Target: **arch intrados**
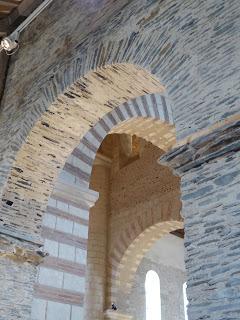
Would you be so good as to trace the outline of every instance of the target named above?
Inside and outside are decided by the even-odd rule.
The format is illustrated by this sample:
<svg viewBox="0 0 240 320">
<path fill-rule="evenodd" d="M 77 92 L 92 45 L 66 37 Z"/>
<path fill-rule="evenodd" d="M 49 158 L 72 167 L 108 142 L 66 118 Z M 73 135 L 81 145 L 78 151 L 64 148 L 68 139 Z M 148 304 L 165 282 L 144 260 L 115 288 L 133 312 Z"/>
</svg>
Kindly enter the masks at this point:
<svg viewBox="0 0 240 320">
<path fill-rule="evenodd" d="M 176 139 L 175 126 L 160 119 L 142 117 L 135 117 L 120 123 L 111 130 L 110 133 L 122 134 L 135 135 L 151 143 L 166 152 L 176 143 Z"/>
</svg>

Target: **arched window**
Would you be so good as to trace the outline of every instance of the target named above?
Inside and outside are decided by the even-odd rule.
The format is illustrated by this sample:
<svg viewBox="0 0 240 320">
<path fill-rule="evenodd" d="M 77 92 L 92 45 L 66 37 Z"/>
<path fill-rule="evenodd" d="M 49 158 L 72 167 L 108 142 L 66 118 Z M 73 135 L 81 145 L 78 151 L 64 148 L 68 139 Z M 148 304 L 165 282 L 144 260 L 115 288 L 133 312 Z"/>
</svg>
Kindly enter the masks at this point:
<svg viewBox="0 0 240 320">
<path fill-rule="evenodd" d="M 185 320 L 188 320 L 187 310 L 188 302 L 186 291 L 187 287 L 186 281 L 183 285 L 183 292 L 184 306 Z"/>
<path fill-rule="evenodd" d="M 146 320 L 161 320 L 161 308 L 160 287 L 160 282 L 158 274 L 155 271 L 151 270 L 147 272 L 145 282 L 146 305 Z"/>
</svg>

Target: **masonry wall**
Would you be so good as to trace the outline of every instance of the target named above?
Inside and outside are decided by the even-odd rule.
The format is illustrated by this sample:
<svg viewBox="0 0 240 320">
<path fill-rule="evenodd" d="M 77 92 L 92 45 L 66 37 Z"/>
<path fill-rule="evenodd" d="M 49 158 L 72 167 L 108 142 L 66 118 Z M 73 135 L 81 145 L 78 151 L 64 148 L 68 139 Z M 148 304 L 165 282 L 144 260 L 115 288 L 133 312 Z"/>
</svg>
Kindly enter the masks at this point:
<svg viewBox="0 0 240 320">
<path fill-rule="evenodd" d="M 7 85 L 1 109 L 0 144 L 0 177 L 1 192 L 17 152 L 27 137 L 31 127 L 68 86 L 92 69 L 108 64 L 125 62 L 140 65 L 157 76 L 165 86 L 174 106 L 173 114 L 179 139 L 239 112 L 239 51 L 239 0 L 226 1 L 209 0 L 195 1 L 157 1 L 140 3 L 136 0 L 129 3 L 119 2 L 112 7 L 110 2 L 98 2 L 99 6 L 93 6 L 91 2 L 79 5 L 79 1 L 64 1 L 57 0 L 21 35 L 21 48 L 17 55 L 13 57 L 7 80 Z M 10 231 L 14 228 L 15 223 L 14 218 L 18 219 L 19 227 L 28 221 L 35 231 L 34 215 L 25 216 L 26 207 L 30 212 L 36 203 L 31 199 L 22 197 L 20 206 L 4 211 L 11 212 Z M 32 149 L 26 156 L 27 164 L 31 165 L 31 156 L 41 146 L 37 143 L 31 145 Z M 23 195 L 30 186 L 28 181 L 24 181 L 19 188 Z M 72 95 L 66 92 L 64 106 L 71 105 Z M 61 120 L 51 124 L 59 129 Z M 23 237 L 22 233 L 14 232 L 14 237 L 18 236 Z M 37 171 L 37 164 L 33 163 L 33 172 Z M 41 132 L 38 142 L 45 136 Z M 85 86 L 80 92 L 86 93 Z M 127 91 L 121 92 L 124 97 Z M 43 211 L 42 207 L 35 210 Z M 2 225 L 3 232 L 7 229 Z M 232 295 L 227 291 L 226 295 Z"/>
<path fill-rule="evenodd" d="M 109 64 L 127 63 L 129 72 L 122 72 L 121 66 L 115 67 L 116 74 L 122 74 L 121 83 L 126 83 L 132 73 L 131 64 L 140 65 L 146 72 L 146 83 L 151 78 L 150 73 L 154 74 L 163 84 L 172 102 L 174 118 L 179 139 L 239 112 L 239 22 L 239 0 L 226 1 L 209 0 L 193 1 L 138 1 L 111 3 L 113 2 L 94 2 L 64 1 L 56 0 L 38 19 L 33 22 L 21 36 L 19 53 L 12 58 L 7 81 L 7 85 L 1 108 L 0 145 L 0 193 L 3 189 L 8 176 L 11 185 L 10 169 L 22 144 L 26 141 L 30 130 L 43 113 L 49 120 L 55 113 L 55 121 L 49 123 L 39 121 L 42 130 L 34 129 L 35 139 L 27 144 L 29 148 L 24 157 L 28 167 L 32 167 L 21 181 L 17 181 L 15 187 L 5 197 L 1 211 L 9 222 L 8 226 L 1 224 L 2 232 L 14 232 L 13 237 L 26 235 L 27 224 L 34 239 L 39 238 L 40 218 L 46 203 L 39 203 L 27 195 L 27 190 L 31 190 L 30 194 L 39 195 L 39 188 L 32 190 L 31 176 L 38 172 L 39 168 L 38 164 L 42 162 L 41 142 L 45 141 L 45 146 L 60 146 L 52 153 L 48 153 L 54 164 L 48 172 L 41 172 L 38 180 L 43 186 L 50 180 L 50 188 L 56 168 L 60 169 L 64 162 L 58 163 L 54 157 L 62 152 L 62 145 L 52 137 L 46 139 L 44 132 L 51 126 L 66 146 L 76 137 L 71 127 L 72 117 L 61 117 L 58 112 L 59 105 L 63 105 L 68 116 L 76 104 L 77 96 L 71 94 L 71 85 L 90 71 Z M 143 87 L 138 91 L 136 86 L 130 86 L 121 92 L 121 86 L 114 85 L 105 95 L 106 103 L 101 107 L 103 114 L 118 104 L 117 96 L 121 102 L 161 87 L 155 86 Z M 74 83 L 79 90 L 77 94 L 87 101 L 92 94 L 102 87 L 105 77 L 96 73 L 98 86 L 91 86 L 89 81 Z M 98 98 L 89 109 L 82 112 L 90 116 L 87 121 L 80 122 L 81 116 L 76 120 L 84 133 L 92 125 L 99 115 Z M 6 203 L 8 196 L 16 202 L 16 206 L 9 207 Z M 12 177 L 16 177 L 22 169 L 15 165 Z M 63 133 L 61 125 L 66 118 L 67 128 Z M 64 97 L 59 95 L 69 88 Z M 33 154 L 37 155 L 33 163 L 31 161 Z M 25 232 L 16 232 L 16 220 L 18 229 Z"/>
<path fill-rule="evenodd" d="M 112 4 L 112 2 L 95 2 L 63 1 L 57 0 L 37 19 L 29 27 L 21 36 L 21 48 L 17 55 L 13 57 L 9 71 L 1 113 L 2 125 L 0 129 L 1 145 L 0 185 L 2 189 L 18 150 L 27 137 L 33 125 L 50 106 L 61 104 L 57 97 L 67 88 L 84 75 L 100 66 L 123 62 L 129 64 L 129 71 L 132 64 L 139 65 L 146 71 L 146 79 L 150 78 L 148 71 L 156 76 L 165 87 L 174 107 L 173 114 L 177 130 L 177 137 L 181 138 L 201 128 L 206 128 L 217 121 L 238 113 L 239 89 L 239 20 L 237 14 L 239 7 L 239 0 L 227 1 L 199 1 L 196 6 L 196 1 L 133 1 L 129 3 L 122 1 Z M 88 81 L 84 81 L 84 86 L 80 86 L 78 95 L 86 97 L 86 86 L 88 94 L 86 100 L 96 91 L 94 86 L 90 90 Z M 126 89 L 116 96 L 129 99 L 129 90 L 135 96 L 149 91 L 135 91 L 133 85 L 132 90 Z M 64 105 L 73 105 L 77 98 L 67 92 L 64 97 Z M 23 199 L 21 208 L 32 206 L 31 200 Z M 50 125 L 57 129 L 61 120 L 57 119 Z M 29 189 L 28 182 L 24 181 L 21 185 L 21 189 Z M 121 82 L 125 83 L 130 76 L 125 74 Z M 107 93 L 115 94 L 117 85 Z M 44 134 L 39 132 L 39 140 L 44 140 Z M 39 143 L 33 144 L 30 148 L 39 147 Z M 114 98 L 109 98 L 111 109 Z M 100 89 L 102 79 L 101 75 L 98 85 Z M 121 66 L 115 66 L 120 74 Z M 98 110 L 94 110 L 94 114 L 98 115 Z M 52 111 L 47 116 L 54 115 Z M 72 140 L 70 136 L 68 142 Z"/>
<path fill-rule="evenodd" d="M 145 253 L 159 237 L 162 231 L 160 227 L 145 237 L 143 234 L 148 233 L 147 229 L 162 221 L 181 220 L 180 215 L 181 204 L 179 198 L 179 179 L 171 174 L 171 170 L 165 167 L 160 166 L 157 162 L 158 157 L 164 153 L 161 150 L 149 143 L 147 143 L 139 159 L 116 171 L 112 177 L 111 182 L 110 204 L 111 208 L 109 236 L 108 275 L 108 280 L 109 284 L 107 302 L 109 308 L 112 301 L 118 302 L 119 312 L 126 313 L 126 306 L 129 302 L 128 293 L 117 284 L 119 268 L 129 277 L 130 275 L 134 276 L 134 271 L 137 267 Z M 123 257 L 128 250 L 133 251 L 129 253 L 129 261 L 134 259 L 134 263 L 130 262 L 123 262 Z M 133 241 L 137 238 L 141 245 L 139 249 L 135 250 L 133 246 Z M 133 280 L 131 276 L 128 280 L 128 286 L 133 286 Z"/>
<path fill-rule="evenodd" d="M 239 246 L 239 168 L 239 152 L 240 122 L 236 121 L 218 129 L 203 137 L 196 139 L 182 148 L 177 148 L 171 151 L 162 162 L 168 158 L 169 164 L 182 177 L 181 184 L 183 207 L 182 211 L 185 219 L 185 237 L 187 281 L 187 292 L 189 299 L 188 315 L 191 320 L 209 319 L 213 320 L 220 319 L 232 319 L 237 320 L 239 316 Z"/>
<path fill-rule="evenodd" d="M 154 270 L 158 275 L 160 279 L 161 309 L 162 319 L 171 320 L 185 320 L 184 314 L 183 297 L 182 285 L 183 286 L 185 275 L 182 271 L 171 267 L 167 267 L 163 265 L 158 261 L 154 261 L 144 258 L 140 264 L 135 277 L 134 282 L 133 289 L 130 296 L 129 301 L 128 313 L 132 316 L 134 320 L 146 320 L 146 308 L 145 279 L 146 275 L 149 270 Z"/>
<path fill-rule="evenodd" d="M 89 233 L 88 244 L 87 263 L 86 290 L 84 320 L 100 320 L 104 318 L 107 284 L 107 270 L 108 230 L 109 205 L 110 177 L 110 168 L 103 163 L 102 165 L 95 165 L 93 168 L 91 182 L 91 188 L 99 192 L 99 198 L 95 205 L 90 211 L 89 224 Z"/>
<path fill-rule="evenodd" d="M 224 318 L 237 320 L 239 317 L 239 311 L 238 302 L 240 298 L 239 289 L 239 226 L 240 222 L 239 215 L 239 201 L 240 197 L 239 188 L 239 179 L 240 161 L 239 153 L 231 153 L 191 170 L 184 175 L 182 179 L 183 205 L 183 212 L 185 219 L 186 238 L 185 243 L 187 256 L 186 265 L 188 277 L 188 287 L 187 292 L 190 298 L 189 313 L 190 320 L 197 320 L 205 317 L 212 320 Z"/>
<path fill-rule="evenodd" d="M 161 166 L 157 163 L 158 158 L 163 154 L 163 151 L 149 143 L 145 147 L 139 159 L 120 169 L 119 171 L 115 172 L 111 180 L 111 232 L 112 246 L 114 241 L 118 239 L 122 231 L 139 215 L 144 216 L 148 211 L 156 209 L 165 200 L 160 200 L 161 197 L 167 199 L 170 193 L 176 200 L 176 197 L 179 192 L 179 178 L 173 176 L 169 168 Z M 173 202 L 173 211 L 174 209 L 174 200 Z"/>
<path fill-rule="evenodd" d="M 84 305 L 86 281 L 87 248 L 88 240 L 88 229 L 89 209 L 83 197 L 81 188 L 80 191 L 76 185 L 77 175 L 70 170 L 63 170 L 58 181 L 61 187 L 61 192 L 56 187 L 48 203 L 47 209 L 44 216 L 42 230 L 42 235 L 44 239 L 44 249 L 49 255 L 45 259 L 43 264 L 39 267 L 37 279 L 34 287 L 31 320 L 57 320 L 76 320 L 84 319 Z M 70 169 L 74 162 L 76 167 L 79 166 L 77 157 L 69 158 L 68 167 Z"/>
<path fill-rule="evenodd" d="M 173 102 L 175 118 L 179 137 L 208 126 L 216 121 L 238 112 L 239 71 L 238 67 L 239 59 L 239 21 L 238 16 L 239 0 L 203 1 L 198 2 L 192 1 L 131 1 L 105 2 L 101 1 L 95 2 L 63 1 L 57 0 L 52 3 L 48 9 L 28 27 L 26 31 L 21 35 L 19 53 L 13 57 L 8 78 L 3 107 L 16 115 L 16 122 L 21 123 L 24 118 L 16 112 L 18 106 L 22 105 L 22 112 L 25 118 L 27 113 L 31 112 L 29 102 L 35 100 L 40 91 L 40 87 L 54 83 L 58 92 L 60 84 L 58 78 L 58 71 L 70 64 L 79 57 L 79 64 L 84 61 L 86 52 L 93 51 L 95 56 L 85 71 L 105 63 L 127 61 L 141 65 L 157 75 L 166 86 Z M 68 75 L 65 83 L 69 84 L 71 80 Z M 108 52 L 108 57 L 104 56 L 104 52 Z M 46 57 L 46 48 L 49 49 Z"/>
<path fill-rule="evenodd" d="M 31 309 L 31 305 L 33 297 L 33 285 L 35 281 L 37 272 L 36 266 L 21 259 L 23 257 L 18 257 L 13 254 L 15 247 L 23 248 L 21 242 L 16 241 L 14 244 L 11 239 L 7 240 L 2 237 L 1 240 L 1 251 L 0 280 L 2 284 L 0 288 L 1 301 L 0 302 L 0 319 L 23 319 L 30 320 Z M 30 246 L 25 245 L 25 249 L 29 249 Z M 33 253 L 35 248 L 33 247 Z M 8 254 L 5 254 L 7 250 Z"/>
</svg>

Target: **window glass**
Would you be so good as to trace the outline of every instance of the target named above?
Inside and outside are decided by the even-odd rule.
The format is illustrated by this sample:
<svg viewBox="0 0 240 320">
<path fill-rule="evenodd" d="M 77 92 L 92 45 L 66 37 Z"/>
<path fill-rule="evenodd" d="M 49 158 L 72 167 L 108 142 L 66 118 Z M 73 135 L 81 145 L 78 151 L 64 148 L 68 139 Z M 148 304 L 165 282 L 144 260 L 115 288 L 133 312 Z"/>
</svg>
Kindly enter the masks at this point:
<svg viewBox="0 0 240 320">
<path fill-rule="evenodd" d="M 160 280 L 158 275 L 155 271 L 151 270 L 147 272 L 146 277 L 145 284 L 146 304 L 146 320 L 161 320 L 161 307 L 160 286 Z"/>
</svg>

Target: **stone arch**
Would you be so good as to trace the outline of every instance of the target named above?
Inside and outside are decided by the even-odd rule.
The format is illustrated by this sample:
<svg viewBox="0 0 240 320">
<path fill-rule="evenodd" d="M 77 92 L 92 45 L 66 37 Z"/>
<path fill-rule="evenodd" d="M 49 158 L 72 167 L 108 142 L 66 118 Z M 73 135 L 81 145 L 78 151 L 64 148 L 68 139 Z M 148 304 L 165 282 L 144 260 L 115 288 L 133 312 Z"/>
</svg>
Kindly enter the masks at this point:
<svg viewBox="0 0 240 320">
<path fill-rule="evenodd" d="M 108 298 L 107 296 L 108 305 L 112 301 L 117 301 L 117 297 L 119 292 L 127 295 L 131 290 L 135 273 L 143 257 L 153 244 L 157 240 L 166 234 L 172 231 L 183 228 L 183 221 L 180 213 L 181 209 L 181 204 L 179 191 L 174 191 L 166 196 L 156 200 L 151 210 L 143 214 L 137 216 L 135 220 L 128 225 L 121 234 L 113 246 L 109 256 L 108 289 Z"/>
<path fill-rule="evenodd" d="M 48 221 L 44 221 L 43 230 L 43 236 L 48 242 L 53 240 L 68 245 L 75 245 L 83 252 L 87 253 L 87 236 L 83 237 L 81 233 L 73 235 L 70 231 L 59 229 L 56 225 L 52 226 L 52 219 L 64 219 L 78 225 L 80 230 L 81 226 L 86 229 L 88 225 L 88 213 L 91 206 L 93 206 L 97 198 L 96 192 L 89 189 L 92 168 L 98 148 L 108 133 L 123 133 L 127 132 L 131 134 L 135 133 L 167 151 L 175 142 L 175 130 L 169 102 L 168 98 L 163 95 L 157 94 L 148 94 L 150 95 L 141 96 L 124 103 L 103 116 L 95 125 L 90 128 L 68 158 L 54 188 L 48 204 L 47 211 Z M 52 299 L 60 304 L 69 303 L 77 304 L 78 308 L 83 308 L 83 303 L 85 295 L 84 289 L 80 292 L 65 291 L 51 286 L 49 282 L 49 274 L 46 270 L 50 269 L 58 272 L 64 272 L 64 267 L 68 274 L 73 274 L 75 277 L 85 279 L 86 262 L 70 264 L 57 257 L 48 257 L 40 267 L 40 282 L 35 285 L 35 291 L 34 296 L 38 304 L 41 299 L 47 301 Z M 69 205 L 81 214 L 84 210 L 84 217 L 76 217 L 74 212 L 69 209 Z M 164 209 L 161 213 L 162 217 L 165 217 Z M 83 270 L 81 274 L 75 270 Z M 144 125 L 144 131 L 141 129 Z M 61 297 L 65 296 L 65 300 Z M 66 185 L 66 178 L 68 181 Z"/>
<path fill-rule="evenodd" d="M 2 206 L 3 218 L 6 229 L 14 228 L 11 221 L 13 214 L 19 211 L 24 211 L 32 227 L 19 226 L 16 220 L 15 224 L 22 229 L 23 235 L 31 229 L 31 237 L 37 241 L 40 226 L 41 216 L 45 209 L 46 203 L 58 174 L 71 153 L 85 133 L 100 119 L 107 113 L 117 107 L 110 120 L 110 127 L 117 124 L 124 115 L 121 110 L 128 116 L 139 117 L 154 117 L 154 107 L 153 114 L 148 114 L 147 100 L 143 98 L 141 104 L 130 108 L 119 106 L 136 97 L 148 93 L 163 93 L 165 89 L 156 78 L 139 66 L 124 63 L 107 66 L 90 73 L 81 78 L 73 84 L 48 107 L 49 102 L 55 95 L 54 87 L 46 88 L 44 101 L 37 103 L 36 110 L 26 120 L 26 133 L 30 125 L 36 118 L 40 117 L 28 134 L 26 141 L 18 152 L 5 187 Z M 155 113 L 156 118 L 172 121 L 168 99 L 162 95 L 161 100 L 162 108 L 159 114 Z M 6 201 L 11 201 L 13 206 L 6 205 Z M 156 108 L 157 102 L 153 100 L 152 104 Z M 95 128 L 87 134 L 91 136 Z M 48 109 L 42 114 L 42 108 Z M 98 123 L 97 128 L 102 127 Z M 131 110 L 135 110 L 131 115 Z"/>
<path fill-rule="evenodd" d="M 183 229 L 183 222 L 179 219 L 180 220 L 175 220 L 163 222 L 160 222 L 146 229 L 137 237 L 133 241 L 130 245 L 126 250 L 119 264 L 118 269 L 116 276 L 119 282 L 116 282 L 123 291 L 127 288 L 127 292 L 131 288 L 132 284 L 132 280 L 139 264 L 142 259 L 144 255 L 150 248 L 154 242 L 166 234 L 179 229 Z"/>
<path fill-rule="evenodd" d="M 147 96 L 142 96 L 125 103 L 105 115 L 86 133 L 77 147 L 72 153 L 82 161 L 82 168 L 78 172 L 82 183 L 85 183 L 88 187 L 90 180 L 92 167 L 98 148 L 108 133 L 122 133 L 135 134 L 154 144 L 160 148 L 166 151 L 174 145 L 175 141 L 175 130 L 171 113 L 170 103 L 168 104 L 165 96 L 152 94 Z M 63 168 L 67 170 L 68 163 Z"/>
</svg>

